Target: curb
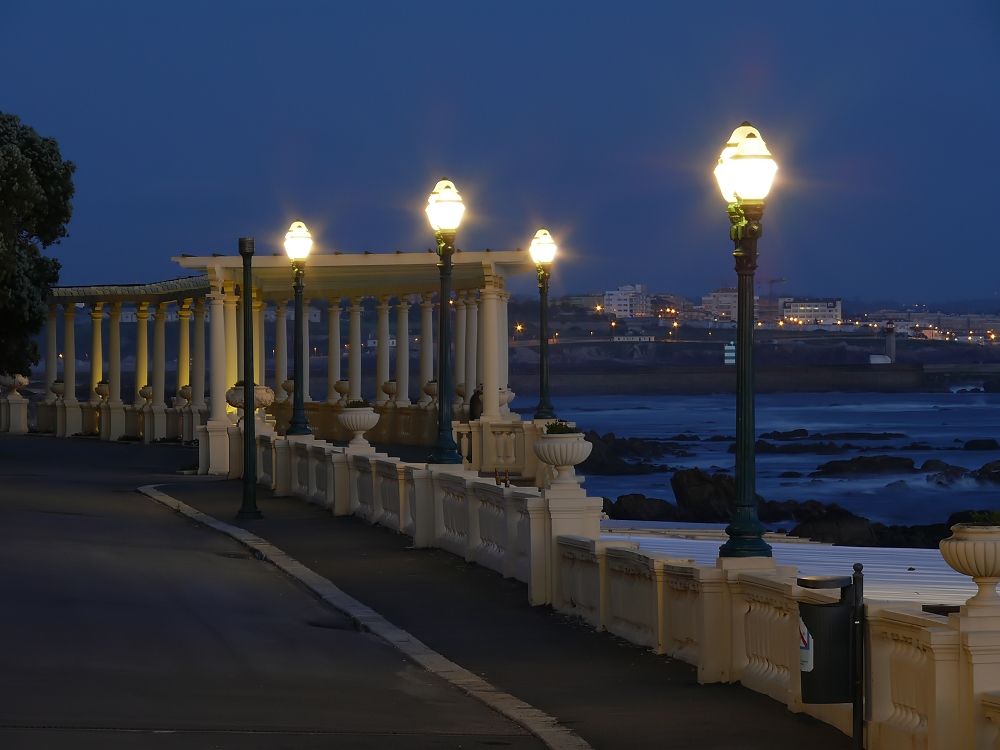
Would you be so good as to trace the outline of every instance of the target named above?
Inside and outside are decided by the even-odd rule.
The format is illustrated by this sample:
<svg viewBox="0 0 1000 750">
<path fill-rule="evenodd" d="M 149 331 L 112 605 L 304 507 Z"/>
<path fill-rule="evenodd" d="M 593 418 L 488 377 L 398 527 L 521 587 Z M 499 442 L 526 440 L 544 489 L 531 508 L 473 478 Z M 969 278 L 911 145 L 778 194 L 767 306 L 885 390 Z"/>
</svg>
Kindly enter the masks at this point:
<svg viewBox="0 0 1000 750">
<path fill-rule="evenodd" d="M 361 631 L 374 634 L 426 669 L 528 730 L 552 750 L 593 750 L 591 746 L 574 732 L 558 723 L 557 719 L 494 687 L 480 677 L 449 660 L 362 603 L 346 594 L 331 582 L 300 563 L 269 542 L 239 527 L 225 523 L 205 514 L 157 489 L 157 484 L 138 487 L 138 492 L 194 520 L 229 536 L 252 550 L 256 557 L 272 564 L 310 589 L 325 602 L 348 617 Z"/>
</svg>

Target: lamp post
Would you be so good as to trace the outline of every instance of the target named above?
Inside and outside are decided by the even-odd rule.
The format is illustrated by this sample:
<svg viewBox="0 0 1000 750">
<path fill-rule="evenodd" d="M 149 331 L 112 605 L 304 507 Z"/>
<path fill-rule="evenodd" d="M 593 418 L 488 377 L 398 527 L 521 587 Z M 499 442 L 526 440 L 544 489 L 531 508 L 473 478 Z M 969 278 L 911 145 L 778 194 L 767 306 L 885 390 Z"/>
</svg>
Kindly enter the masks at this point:
<svg viewBox="0 0 1000 750">
<path fill-rule="evenodd" d="M 736 362 L 737 374 L 736 473 L 736 495 L 732 521 L 726 529 L 729 539 L 720 549 L 720 557 L 771 557 L 771 548 L 763 539 L 764 528 L 758 517 L 755 487 L 755 410 L 753 346 L 754 316 L 754 273 L 757 267 L 757 241 L 762 233 L 761 220 L 765 207 L 764 201 L 770 189 L 777 167 L 758 131 L 745 121 L 733 133 L 722 152 L 715 174 L 721 191 L 728 203 L 727 212 L 731 223 L 730 237 L 734 244 L 735 267 L 738 278 Z"/>
<path fill-rule="evenodd" d="M 241 286 L 241 292 L 243 315 L 243 339 L 244 361 L 243 388 L 243 483 L 242 504 L 236 519 L 259 519 L 263 516 L 256 504 L 255 405 L 253 312 L 252 295 L 252 259 L 255 248 L 254 238 L 240 238 L 238 242 L 239 251 L 243 261 L 243 282 Z"/>
<path fill-rule="evenodd" d="M 429 197 L 426 212 L 430 223 L 435 233 L 440 273 L 439 308 L 438 391 L 438 436 L 428 462 L 436 464 L 460 464 L 463 460 L 453 437 L 452 418 L 452 403 L 454 396 L 453 377 L 451 357 L 451 329 L 449 304 L 451 292 L 452 262 L 456 233 L 465 209 L 463 202 L 453 183 L 443 178 L 436 185 Z"/>
<path fill-rule="evenodd" d="M 548 288 L 551 264 L 558 248 L 547 229 L 541 228 L 536 233 L 529 248 L 530 254 L 536 266 L 540 299 L 539 348 L 539 402 L 534 415 L 534 420 L 555 419 L 556 415 L 550 401 L 548 363 Z"/>
<path fill-rule="evenodd" d="M 294 221 L 285 236 L 284 247 L 292 265 L 293 273 L 294 307 L 294 328 L 293 405 L 292 414 L 286 433 L 288 435 L 312 435 L 305 412 L 303 387 L 304 375 L 302 328 L 303 319 L 303 296 L 305 263 L 313 244 L 311 235 L 303 221 Z"/>
</svg>

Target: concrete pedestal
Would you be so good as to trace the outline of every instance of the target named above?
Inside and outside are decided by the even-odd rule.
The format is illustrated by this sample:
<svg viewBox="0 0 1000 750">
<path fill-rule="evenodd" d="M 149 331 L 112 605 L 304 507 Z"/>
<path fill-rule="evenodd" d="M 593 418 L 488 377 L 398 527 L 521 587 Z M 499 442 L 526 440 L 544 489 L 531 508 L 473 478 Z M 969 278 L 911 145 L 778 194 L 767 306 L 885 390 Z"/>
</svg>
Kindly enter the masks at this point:
<svg viewBox="0 0 1000 750">
<path fill-rule="evenodd" d="M 209 420 L 206 426 L 208 442 L 207 469 L 204 473 L 215 475 L 229 476 L 229 460 L 230 456 L 228 431 L 232 423 L 227 419 L 222 420 Z"/>
<path fill-rule="evenodd" d="M 12 434 L 26 434 L 28 430 L 27 413 L 27 408 L 28 400 L 16 393 L 11 393 L 6 398 L 5 403 L 6 419 L 4 420 L 7 431 Z"/>
<path fill-rule="evenodd" d="M 105 402 L 100 405 L 100 436 L 102 441 L 116 441 L 121 437 L 126 434 L 126 414 L 124 404 L 120 401 L 116 402 Z"/>
</svg>

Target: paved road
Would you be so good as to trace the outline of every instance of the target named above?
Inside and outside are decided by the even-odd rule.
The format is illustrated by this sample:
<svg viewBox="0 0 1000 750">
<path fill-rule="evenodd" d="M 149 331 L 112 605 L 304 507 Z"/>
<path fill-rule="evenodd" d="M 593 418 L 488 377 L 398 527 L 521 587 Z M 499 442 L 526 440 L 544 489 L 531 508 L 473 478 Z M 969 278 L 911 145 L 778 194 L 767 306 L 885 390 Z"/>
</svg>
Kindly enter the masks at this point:
<svg viewBox="0 0 1000 750">
<path fill-rule="evenodd" d="M 698 685 L 694 667 L 653 653 L 542 607 L 529 607 L 525 586 L 440 550 L 412 550 L 409 538 L 352 518 L 336 518 L 318 507 L 293 498 L 275 498 L 261 490 L 259 503 L 266 519 L 242 523 L 231 521 L 239 504 L 240 488 L 237 482 L 167 486 L 160 489 L 212 516 L 252 530 L 451 660 L 480 675 L 490 683 L 553 716 L 596 748 L 668 748 L 672 750 L 769 750 L 776 747 L 848 750 L 851 741 L 843 733 L 806 715 L 790 713 L 784 705 L 737 685 Z"/>
<path fill-rule="evenodd" d="M 194 451 L 180 447 L 102 444 L 92 440 L 0 436 L 0 748 L 243 748 L 466 748 L 496 746 L 540 749 L 541 743 L 517 726 L 412 663 L 376 638 L 362 633 L 270 565 L 252 558 L 242 546 L 134 492 L 139 484 L 182 481 L 174 471 L 197 460 Z M 191 478 L 196 486 L 231 501 L 239 493 L 237 484 Z"/>
</svg>

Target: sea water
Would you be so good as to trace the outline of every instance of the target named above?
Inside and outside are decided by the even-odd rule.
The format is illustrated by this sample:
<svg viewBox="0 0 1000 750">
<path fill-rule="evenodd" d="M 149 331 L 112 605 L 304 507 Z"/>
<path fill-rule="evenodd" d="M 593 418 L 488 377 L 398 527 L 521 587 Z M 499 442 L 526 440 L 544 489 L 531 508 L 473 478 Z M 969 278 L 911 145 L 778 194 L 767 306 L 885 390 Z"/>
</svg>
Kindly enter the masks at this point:
<svg viewBox="0 0 1000 750">
<path fill-rule="evenodd" d="M 768 500 L 816 500 L 826 503 L 835 502 L 853 512 L 887 524 L 944 523 L 952 512 L 968 509 L 1000 509 L 1000 485 L 981 485 L 970 479 L 945 487 L 927 481 L 927 473 L 883 474 L 852 477 L 809 477 L 821 463 L 858 456 L 886 454 L 911 458 L 917 467 L 931 457 L 968 469 L 977 469 L 987 462 L 1000 459 L 1000 451 L 964 451 L 964 441 L 980 438 L 1000 438 L 1000 394 L 972 393 L 849 394 L 825 393 L 821 394 L 769 394 L 756 397 L 756 434 L 804 429 L 812 433 L 900 433 L 906 437 L 886 439 L 835 439 L 838 445 L 849 443 L 865 450 L 850 449 L 837 455 L 757 455 L 757 492 Z M 673 468 L 701 468 L 707 471 L 734 470 L 734 455 L 728 452 L 731 441 L 710 442 L 708 437 L 735 435 L 735 398 L 731 395 L 698 396 L 610 396 L 557 398 L 555 405 L 559 418 L 575 422 L 583 431 L 612 432 L 618 437 L 667 439 L 679 434 L 696 435 L 699 439 L 681 443 L 690 456 L 667 456 L 659 461 Z M 630 492 L 674 501 L 669 472 L 646 475 L 613 477 L 588 476 L 584 485 L 590 494 L 614 498 Z M 930 450 L 903 450 L 913 442 L 930 444 Z M 780 478 L 780 473 L 798 471 L 802 478 Z M 804 442 L 819 442 L 810 437 Z"/>
</svg>

